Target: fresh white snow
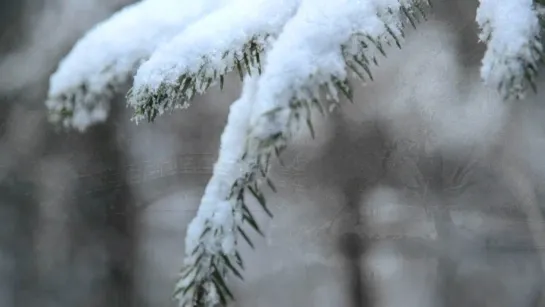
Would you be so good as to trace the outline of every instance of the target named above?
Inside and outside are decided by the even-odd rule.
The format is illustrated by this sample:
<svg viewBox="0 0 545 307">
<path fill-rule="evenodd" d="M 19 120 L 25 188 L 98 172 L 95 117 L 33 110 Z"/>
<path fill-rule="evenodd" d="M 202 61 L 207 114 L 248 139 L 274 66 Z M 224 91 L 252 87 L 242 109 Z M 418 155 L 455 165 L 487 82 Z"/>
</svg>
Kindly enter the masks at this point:
<svg viewBox="0 0 545 307">
<path fill-rule="evenodd" d="M 520 95 L 519 91 L 523 90 L 522 85 L 527 64 L 537 67 L 538 53 L 542 51 L 542 46 L 536 39 L 539 35 L 540 27 L 537 13 L 534 9 L 532 0 L 481 0 L 477 12 L 476 19 L 482 31 L 479 35 L 479 39 L 487 43 L 487 50 L 482 61 L 481 74 L 485 84 L 499 88 L 503 95 Z M 515 78 L 512 88 L 509 84 L 511 78 Z"/>
<path fill-rule="evenodd" d="M 255 77 L 246 77 L 241 97 L 231 105 L 226 126 L 222 135 L 218 159 L 214 166 L 214 172 L 205 190 L 196 216 L 188 226 L 185 242 L 185 256 L 184 265 L 191 267 L 195 266 L 200 253 L 194 254 L 192 253 L 201 243 L 204 247 L 207 256 L 215 255 L 220 252 L 226 255 L 234 255 L 236 245 L 236 227 L 241 225 L 242 219 L 240 208 L 236 209 L 236 199 L 227 200 L 233 184 L 238 178 L 242 178 L 249 170 L 248 162 L 241 159 L 245 149 L 245 143 L 257 80 Z M 191 275 L 179 281 L 177 287 L 181 288 L 190 284 L 193 279 L 199 280 L 202 276 Z M 184 306 L 192 296 L 187 294 L 186 296 L 179 296 L 180 306 Z M 218 236 L 214 235 L 215 230 L 222 230 L 224 235 Z M 210 231 L 203 235 L 206 227 L 210 227 Z M 206 274 L 206 269 L 200 271 Z M 207 263 L 206 259 L 201 263 Z M 207 285 L 213 289 L 213 285 Z M 209 295 L 214 297 L 213 293 Z"/>
<path fill-rule="evenodd" d="M 292 98 L 307 100 L 319 97 L 319 85 L 328 85 L 334 100 L 337 92 L 331 82 L 331 76 L 343 81 L 346 77 L 345 60 L 341 51 L 341 46 L 352 43 L 351 39 L 354 34 L 361 34 L 369 36 L 378 41 L 384 40 L 387 34 L 385 21 L 379 17 L 378 13 L 384 13 L 385 2 L 375 1 L 351 1 L 303 0 L 296 15 L 289 21 L 268 55 L 265 70 L 259 81 L 255 110 L 252 119 L 252 136 L 257 139 L 265 139 L 277 133 L 290 134 L 288 122 L 292 113 L 289 105 Z M 399 25 L 399 20 L 388 18 L 390 26 L 394 28 Z M 282 110 L 264 118 L 262 114 L 275 109 Z M 401 5 L 391 7 L 394 13 Z M 388 4 L 396 4 L 398 1 L 388 1 Z M 352 48 L 352 52 L 357 52 L 362 50 Z"/>
<path fill-rule="evenodd" d="M 226 0 L 208 0 L 204 1 L 182 0 L 145 0 L 124 8 L 108 19 L 98 24 L 77 42 L 72 50 L 61 62 L 57 70 L 50 78 L 50 87 L 46 104 L 52 115 L 52 121 L 60 121 L 65 127 L 73 127 L 82 131 L 94 123 L 106 120 L 109 110 L 109 104 L 120 87 L 128 83 L 137 67 L 162 43 L 171 38 L 204 14 L 222 5 Z M 72 112 L 73 116 L 56 116 L 62 109 Z"/>
<path fill-rule="evenodd" d="M 244 63 L 242 56 L 243 52 L 248 51 L 246 44 L 253 39 L 260 49 L 266 49 L 270 41 L 266 37 L 278 35 L 286 21 L 292 16 L 299 0 L 234 0 L 228 5 L 206 16 L 193 24 L 170 41 L 159 48 L 139 69 L 135 77 L 133 90 L 129 98 L 129 104 L 135 108 L 146 103 L 161 90 L 166 91 L 166 95 L 161 95 L 161 103 L 154 103 L 153 107 L 158 109 L 158 114 L 162 114 L 167 110 L 186 106 L 188 102 L 185 97 L 180 91 L 179 77 L 187 74 L 197 79 L 197 84 L 189 96 L 204 92 L 207 88 L 206 84 L 210 81 L 216 81 L 219 75 L 224 74 L 234 68 L 237 60 Z M 140 115 L 136 115 L 136 121 L 144 118 Z"/>
</svg>

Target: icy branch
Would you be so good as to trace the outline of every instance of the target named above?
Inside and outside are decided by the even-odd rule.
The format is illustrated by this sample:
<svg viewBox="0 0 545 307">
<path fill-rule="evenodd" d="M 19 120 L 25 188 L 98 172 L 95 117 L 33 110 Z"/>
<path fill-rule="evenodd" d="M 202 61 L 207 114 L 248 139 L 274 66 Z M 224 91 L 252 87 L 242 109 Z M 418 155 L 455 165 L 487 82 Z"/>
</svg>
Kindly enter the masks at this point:
<svg viewBox="0 0 545 307">
<path fill-rule="evenodd" d="M 542 57 L 543 49 L 539 39 L 540 31 L 540 26 L 537 13 L 534 9 L 532 0 L 480 0 L 480 5 L 477 11 L 476 19 L 481 29 L 479 39 L 487 44 L 487 50 L 482 61 L 481 74 L 485 84 L 497 87 L 502 95 L 507 98 L 521 98 L 528 85 L 535 87 L 534 79 L 537 74 L 538 64 Z"/>
<path fill-rule="evenodd" d="M 256 78 L 249 77 L 245 79 L 242 96 L 231 105 L 227 123 L 221 138 L 220 153 L 214 168 L 213 175 L 206 188 L 197 215 L 189 225 L 185 243 L 186 256 L 181 276 L 176 288 L 176 297 L 182 307 L 193 306 L 195 302 L 199 306 L 214 306 L 215 302 L 220 302 L 225 305 L 228 297 L 233 297 L 225 281 L 228 271 L 242 278 L 238 270 L 243 269 L 242 260 L 237 250 L 238 234 L 242 235 L 245 239 L 249 240 L 242 227 L 243 222 L 247 222 L 258 231 L 257 224 L 244 200 L 245 184 L 252 169 L 252 164 L 241 160 L 245 148 L 245 144 L 256 84 Z"/>
<path fill-rule="evenodd" d="M 109 103 L 121 86 L 127 84 L 141 61 L 148 58 L 158 45 L 170 39 L 202 15 L 222 4 L 225 0 L 196 1 L 192 0 L 145 0 L 126 7 L 93 28 L 77 42 L 72 50 L 61 62 L 58 69 L 50 78 L 50 87 L 46 104 L 50 112 L 50 120 L 66 127 L 72 127 L 82 131 L 94 123 L 105 121 L 109 111 Z"/>
<path fill-rule="evenodd" d="M 260 56 L 270 43 L 270 39 L 278 34 L 286 22 L 293 14 L 300 0 L 234 0 L 232 3 L 200 20 L 159 48 L 138 70 L 129 98 L 129 104 L 135 108 L 135 121 L 146 119 L 151 122 L 157 115 L 178 108 L 185 108 L 195 94 L 202 93 L 219 79 L 221 86 L 225 74 L 236 68 L 241 76 L 252 67 L 261 68 Z"/>
</svg>

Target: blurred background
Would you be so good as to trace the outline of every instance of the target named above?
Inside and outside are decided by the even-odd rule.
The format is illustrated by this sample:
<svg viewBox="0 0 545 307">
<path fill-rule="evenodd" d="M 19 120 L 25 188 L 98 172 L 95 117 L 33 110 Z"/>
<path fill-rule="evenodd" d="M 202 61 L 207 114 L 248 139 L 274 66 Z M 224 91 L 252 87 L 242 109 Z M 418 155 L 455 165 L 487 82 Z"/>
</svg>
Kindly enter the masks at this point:
<svg viewBox="0 0 545 307">
<path fill-rule="evenodd" d="M 544 89 L 541 79 L 538 92 L 515 104 L 501 101 L 495 91 L 480 84 L 479 65 L 485 48 L 478 43 L 474 0 L 438 1 L 428 21 L 409 31 L 403 50 L 391 48 L 375 70 L 375 81 L 358 87 L 354 105 L 346 104 L 325 119 L 316 115 L 316 140 L 303 130 L 283 158 L 284 166 L 275 163 L 272 173 L 279 193 L 267 195 L 275 217 L 271 219 L 261 212 L 257 213 L 267 237 L 254 236 L 255 250 L 242 246 L 246 263 L 245 282 L 234 281 L 236 300 L 232 306 L 249 307 L 287 306 L 408 307 L 486 306 L 503 307 L 545 306 L 542 300 L 545 236 L 542 214 L 545 170 Z M 75 42 L 90 28 L 133 0 L 4 0 L 0 2 L 0 307 L 172 307 L 171 293 L 182 261 L 186 226 L 193 217 L 212 170 L 230 103 L 238 97 L 240 86 L 236 76 L 228 80 L 222 93 L 216 88 L 196 100 L 189 109 L 162 116 L 153 124 L 130 122 L 131 110 L 125 107 L 124 92 L 114 102 L 110 120 L 83 133 L 56 130 L 47 120 L 45 101 L 50 75 Z"/>
</svg>

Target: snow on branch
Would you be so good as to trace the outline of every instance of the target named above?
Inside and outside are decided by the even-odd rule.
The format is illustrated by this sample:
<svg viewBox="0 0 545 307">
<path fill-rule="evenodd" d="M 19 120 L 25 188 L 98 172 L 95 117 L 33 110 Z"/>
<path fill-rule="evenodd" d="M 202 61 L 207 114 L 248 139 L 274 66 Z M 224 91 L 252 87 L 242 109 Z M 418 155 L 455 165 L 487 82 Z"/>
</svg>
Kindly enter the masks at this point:
<svg viewBox="0 0 545 307">
<path fill-rule="evenodd" d="M 295 16 L 288 22 L 267 56 L 263 74 L 257 77 L 255 73 L 258 67 L 251 67 L 245 80 L 242 97 L 231 105 L 228 121 L 222 136 L 219 157 L 214 167 L 213 175 L 207 186 L 196 217 L 189 225 L 185 245 L 186 253 L 180 279 L 174 292 L 180 307 L 226 305 L 228 299 L 234 299 L 226 280 L 231 273 L 242 279 L 243 261 L 237 249 L 239 237 L 254 247 L 242 225 L 246 223 L 257 232 L 263 235 L 246 202 L 245 196 L 248 191 L 272 218 L 260 186 L 266 182 L 274 192 L 276 188 L 267 176 L 273 151 L 278 155 L 284 148 L 292 130 L 288 118 L 299 118 L 301 109 L 307 110 L 307 122 L 311 128 L 309 99 L 321 108 L 319 88 L 336 98 L 337 88 L 350 97 L 350 88 L 346 82 L 345 55 L 355 56 L 362 53 L 362 44 L 365 40 L 376 45 L 389 41 L 403 30 L 399 17 L 401 8 L 410 9 L 401 5 L 397 0 L 360 2 L 346 1 L 334 3 L 328 0 L 303 0 Z M 275 120 L 262 114 L 278 115 L 277 110 L 286 111 L 278 126 Z M 260 137 L 258 147 L 254 147 L 256 136 Z M 351 40 L 355 34 L 363 36 L 355 40 Z M 263 145 L 268 142 L 268 148 L 263 151 Z M 258 135 L 255 128 L 260 129 L 262 134 Z M 357 42 L 357 48 L 350 44 Z"/>
<path fill-rule="evenodd" d="M 225 74 L 232 70 L 237 69 L 241 77 L 253 67 L 261 70 L 261 55 L 270 43 L 272 38 L 278 34 L 286 22 L 293 14 L 300 0 L 234 0 L 227 6 L 203 18 L 162 46 L 138 69 L 133 88 L 128 96 L 130 105 L 135 108 L 135 121 L 145 119 L 152 121 L 159 115 L 177 108 L 185 108 L 195 94 L 202 93 L 219 80 L 222 87 Z"/>
<path fill-rule="evenodd" d="M 252 247 L 250 239 L 243 229 L 243 222 L 247 223 L 258 232 L 262 233 L 245 201 L 245 191 L 248 190 L 257 198 L 261 195 L 258 189 L 246 184 L 251 181 L 254 165 L 241 159 L 245 148 L 245 141 L 248 131 L 248 127 L 257 81 L 256 77 L 245 77 L 242 96 L 231 105 L 226 127 L 222 135 L 219 156 L 214 168 L 213 175 L 206 188 L 197 215 L 189 225 L 185 242 L 185 252 L 184 267 L 175 290 L 175 297 L 178 301 L 180 306 L 214 306 L 218 303 L 225 307 L 228 299 L 234 298 L 226 283 L 227 275 L 230 272 L 242 279 L 240 271 L 244 268 L 241 256 L 237 250 L 237 245 L 240 234 Z"/>
<path fill-rule="evenodd" d="M 199 17 L 222 4 L 225 0 L 196 1 L 192 0 L 145 0 L 126 7 L 88 31 L 86 35 L 77 42 L 71 51 L 61 62 L 57 71 L 50 77 L 50 87 L 46 104 L 50 114 L 50 120 L 55 123 L 59 123 L 68 128 L 75 128 L 81 131 L 96 123 L 105 121 L 108 115 L 110 101 L 123 85 L 127 84 L 141 61 L 148 58 L 158 45 L 170 39 Z"/>
<path fill-rule="evenodd" d="M 377 64 L 375 56 L 365 56 L 373 51 L 369 48 L 373 46 L 384 54 L 383 45 L 388 44 L 393 40 L 399 45 L 399 40 L 403 33 L 403 16 L 414 24 L 416 14 L 414 8 L 417 2 L 421 9 L 425 3 L 420 1 L 375 0 L 351 1 L 304 0 L 294 18 L 289 21 L 268 55 L 265 70 L 260 79 L 252 119 L 251 148 L 263 153 L 281 152 L 292 134 L 293 128 L 297 128 L 302 117 L 306 117 L 306 123 L 313 135 L 313 129 L 310 114 L 313 107 L 323 110 L 320 100 L 324 96 L 334 103 L 339 102 L 338 92 L 343 93 L 347 98 L 352 99 L 352 91 L 347 79 L 346 65 L 363 78 L 362 68 L 372 79 L 369 67 L 371 58 Z"/>
<path fill-rule="evenodd" d="M 536 91 L 535 80 L 538 70 L 538 62 L 543 60 L 543 49 L 540 39 L 540 22 L 532 0 L 481 0 L 477 13 L 476 19 L 481 31 L 479 39 L 487 44 L 487 50 L 482 61 L 481 74 L 485 84 L 496 87 L 505 98 L 522 98 L 528 85 Z"/>
</svg>

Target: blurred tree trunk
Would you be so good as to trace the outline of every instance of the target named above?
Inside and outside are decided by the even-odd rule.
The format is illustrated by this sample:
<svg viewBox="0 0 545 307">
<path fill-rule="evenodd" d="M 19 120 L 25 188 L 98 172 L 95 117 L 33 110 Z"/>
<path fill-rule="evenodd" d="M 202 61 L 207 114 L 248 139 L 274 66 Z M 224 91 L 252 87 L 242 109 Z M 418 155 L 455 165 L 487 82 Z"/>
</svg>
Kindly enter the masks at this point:
<svg viewBox="0 0 545 307">
<path fill-rule="evenodd" d="M 343 202 L 337 214 L 333 218 L 343 220 L 338 239 L 338 250 L 345 258 L 346 276 L 348 283 L 347 296 L 350 297 L 350 307 L 369 307 L 374 305 L 372 285 L 365 277 L 367 272 L 362 266 L 363 260 L 367 253 L 371 240 L 360 230 L 365 229 L 365 219 L 362 215 L 362 194 L 376 186 L 384 177 L 386 173 L 385 162 L 389 155 L 388 141 L 383 134 L 380 128 L 374 121 L 366 123 L 366 127 L 362 129 L 360 125 L 350 121 L 344 114 L 335 113 L 333 117 L 333 138 L 327 146 L 321 158 L 324 169 L 323 180 L 324 184 L 336 185 L 343 196 Z"/>
<path fill-rule="evenodd" d="M 90 282 L 90 292 L 82 297 L 83 301 L 78 301 L 77 306 L 110 306 L 114 307 L 137 306 L 135 300 L 134 273 L 137 241 L 135 225 L 136 213 L 133 199 L 127 180 L 126 166 L 127 162 L 124 151 L 117 143 L 118 125 L 116 125 L 118 112 L 114 111 L 107 124 L 95 127 L 79 137 L 84 141 L 78 153 L 88 157 L 89 164 L 85 163 L 79 167 L 82 176 L 78 183 L 77 198 L 72 206 L 71 252 L 73 264 L 79 270 L 93 270 L 92 274 L 85 276 L 82 282 Z M 122 101 L 115 101 L 114 105 L 122 106 Z"/>
<path fill-rule="evenodd" d="M 36 158 L 39 146 L 40 142 L 35 140 L 35 136 L 41 136 L 36 129 L 39 125 L 40 120 L 27 115 L 33 115 L 27 104 L 31 97 L 23 93 L 13 98 L 21 103 L 16 105 L 5 102 L 5 96 L 0 101 L 0 170 L 0 306 L 35 306 L 39 289 L 39 273 L 37 269 L 36 236 L 39 212 L 39 200 L 37 196 L 37 186 L 33 176 L 35 164 L 29 162 Z M 23 128 L 20 124 L 31 118 L 35 123 Z"/>
<path fill-rule="evenodd" d="M 133 203 L 123 166 L 126 162 L 124 150 L 117 143 L 117 110 L 113 110 L 113 115 L 106 125 L 95 127 L 85 134 L 74 132 L 54 134 L 50 125 L 44 121 L 47 112 L 43 107 L 49 74 L 41 75 L 44 71 L 53 70 L 56 66 L 48 62 L 37 68 L 36 76 L 25 78 L 31 81 L 23 92 L 6 86 L 11 93 L 0 93 L 0 121 L 2 134 L 0 145 L 0 306 L 40 306 L 71 307 L 76 306 L 125 307 L 136 306 L 133 275 L 136 244 Z M 64 41 L 52 51 L 25 41 L 36 30 L 27 22 L 32 18 L 39 19 L 46 3 L 42 1 L 10 1 L 0 2 L 0 21 L 0 53 L 22 52 L 32 48 L 34 53 L 61 57 L 75 41 Z M 73 28 L 66 28 L 66 32 L 75 34 L 70 40 L 78 39 L 88 22 L 84 21 Z M 106 18 L 103 5 L 97 12 L 89 12 L 89 20 Z M 131 1 L 113 1 L 105 6 L 115 10 Z M 57 5 L 66 5 L 61 1 L 47 2 L 48 8 L 58 9 Z M 42 115 L 36 124 L 32 111 L 38 111 Z M 27 133 L 34 133 L 26 140 L 18 140 Z M 41 185 L 42 196 L 32 185 Z M 34 251 L 37 243 L 43 249 Z M 123 106 L 123 101 L 116 101 L 116 105 Z"/>
</svg>

